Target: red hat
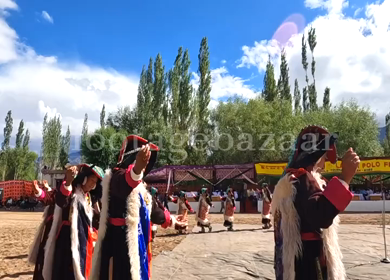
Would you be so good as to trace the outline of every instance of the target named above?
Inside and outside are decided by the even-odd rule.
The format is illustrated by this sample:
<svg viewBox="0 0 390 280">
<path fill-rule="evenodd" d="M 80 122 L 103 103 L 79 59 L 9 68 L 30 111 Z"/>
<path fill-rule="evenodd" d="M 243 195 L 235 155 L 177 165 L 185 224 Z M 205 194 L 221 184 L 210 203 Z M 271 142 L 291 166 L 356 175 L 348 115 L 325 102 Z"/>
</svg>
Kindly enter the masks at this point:
<svg viewBox="0 0 390 280">
<path fill-rule="evenodd" d="M 158 146 L 139 136 L 135 135 L 130 135 L 123 141 L 121 150 L 120 151 L 117 165 L 121 168 L 126 168 L 135 161 L 137 154 L 141 150 L 142 146 L 149 144 L 151 152 L 151 156 L 148 164 L 144 172 L 145 177 L 152 169 L 154 165 L 157 160 L 157 153 L 159 150 Z"/>
</svg>

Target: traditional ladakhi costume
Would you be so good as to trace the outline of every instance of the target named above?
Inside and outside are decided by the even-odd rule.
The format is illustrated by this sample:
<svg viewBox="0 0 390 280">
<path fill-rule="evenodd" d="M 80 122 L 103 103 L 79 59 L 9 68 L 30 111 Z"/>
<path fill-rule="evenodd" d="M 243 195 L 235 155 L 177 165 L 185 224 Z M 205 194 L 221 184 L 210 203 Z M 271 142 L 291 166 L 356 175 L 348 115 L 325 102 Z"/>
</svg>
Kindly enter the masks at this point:
<svg viewBox="0 0 390 280">
<path fill-rule="evenodd" d="M 150 191 L 153 201 L 154 199 L 156 203 L 161 204 L 161 203 L 158 198 L 158 190 L 156 188 L 152 187 L 151 186 Z M 158 226 L 152 223 L 151 222 L 152 228 L 152 241 L 154 241 L 155 236 L 156 238 Z"/>
<path fill-rule="evenodd" d="M 89 279 L 92 257 L 94 241 L 96 240 L 96 233 L 93 229 L 92 224 L 93 212 L 91 194 L 92 196 L 94 191 L 101 192 L 101 181 L 104 175 L 103 170 L 96 166 L 84 164 L 79 167 L 79 172 L 70 186 L 65 186 L 66 182 L 64 181 L 55 196 L 56 204 L 53 218 L 53 222 L 45 248 L 43 273 L 44 280 L 70 280 L 74 279 L 79 280 Z M 93 175 L 98 178 L 95 189 L 88 193 L 84 193 L 81 186 L 86 184 L 87 178 Z"/>
<path fill-rule="evenodd" d="M 278 182 L 273 193 L 272 210 L 274 214 L 275 240 L 275 271 L 277 280 L 317 280 L 321 279 L 336 280 L 343 280 L 347 278 L 342 261 L 342 256 L 338 241 L 337 230 L 339 223 L 338 213 L 344 211 L 354 195 L 348 190 L 348 184 L 334 176 L 327 185 L 316 170 L 309 172 L 322 156 L 326 155 L 328 160 L 334 164 L 337 160 L 336 145 L 337 135 L 330 135 L 326 129 L 316 126 L 310 126 L 303 129 L 296 140 L 296 148 L 285 171 L 285 175 Z"/>
<path fill-rule="evenodd" d="M 205 228 L 206 226 L 209 230 L 210 233 L 212 231 L 212 227 L 210 222 L 208 218 L 209 211 L 212 206 L 211 198 L 208 196 L 207 192 L 207 188 L 202 188 L 201 193 L 199 200 L 198 209 L 196 216 L 196 219 L 198 227 L 201 227 L 201 232 L 205 232 Z"/>
<path fill-rule="evenodd" d="M 268 229 L 272 227 L 271 222 L 271 211 L 272 195 L 269 189 L 268 190 L 268 186 L 265 182 L 263 185 L 262 191 L 263 195 L 262 218 L 263 228 L 264 229 Z"/>
<path fill-rule="evenodd" d="M 188 228 L 188 210 L 189 211 L 192 213 L 194 213 L 194 211 L 191 207 L 187 199 L 185 192 L 181 191 L 180 190 L 179 197 L 175 198 L 171 198 L 171 201 L 176 204 L 178 204 L 178 209 L 177 213 L 178 215 L 177 220 L 182 222 L 186 224 L 187 226 L 184 230 L 179 230 L 179 233 L 185 233 Z"/>
<path fill-rule="evenodd" d="M 53 220 L 53 216 L 55 205 L 55 194 L 56 190 L 49 187 L 45 190 L 38 188 L 38 182 L 34 180 L 34 184 L 39 191 L 36 195 L 37 199 L 42 202 L 45 206 L 42 221 L 35 235 L 34 240 L 30 247 L 28 258 L 29 263 L 34 264 L 35 266 L 33 277 L 33 280 L 43 280 L 42 271 L 44 263 L 44 250 L 49 234 L 52 224 Z"/>
<path fill-rule="evenodd" d="M 227 227 L 228 230 L 231 231 L 233 230 L 234 214 L 235 208 L 236 210 L 235 203 L 233 189 L 229 188 L 227 191 L 227 196 L 221 199 L 225 201 L 224 221 L 224 226 Z"/>
<path fill-rule="evenodd" d="M 150 280 L 150 264 L 152 255 L 151 248 L 151 223 L 161 225 L 164 229 L 170 226 L 175 227 L 176 221 L 174 217 L 170 215 L 169 211 L 162 209 L 157 202 L 153 201 L 151 196 L 142 180 L 143 176 L 149 173 L 157 159 L 157 154 L 159 147 L 138 136 L 130 135 L 124 141 L 120 153 L 117 167 L 107 171 L 103 181 L 103 189 L 102 206 L 98 239 L 93 256 L 91 280 L 130 280 Z M 151 155 L 148 165 L 143 173 L 137 175 L 133 170 L 135 159 L 142 145 L 150 144 Z"/>
</svg>

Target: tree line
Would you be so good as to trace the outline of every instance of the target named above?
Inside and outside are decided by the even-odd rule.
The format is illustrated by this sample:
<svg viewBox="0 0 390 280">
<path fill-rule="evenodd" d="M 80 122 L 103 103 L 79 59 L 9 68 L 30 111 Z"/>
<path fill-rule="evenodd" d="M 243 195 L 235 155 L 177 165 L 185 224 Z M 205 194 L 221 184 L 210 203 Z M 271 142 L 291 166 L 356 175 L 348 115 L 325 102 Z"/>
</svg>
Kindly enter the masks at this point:
<svg viewBox="0 0 390 280">
<path fill-rule="evenodd" d="M 390 156 L 390 113 L 386 117 L 386 138 L 383 143 L 379 143 L 378 126 L 375 114 L 370 110 L 361 106 L 352 100 L 335 106 L 330 105 L 330 87 L 325 89 L 322 106 L 318 106 L 315 79 L 316 63 L 314 53 L 317 42 L 315 29 L 311 28 L 307 34 L 302 35 L 302 72 L 306 82 L 301 91 L 297 78 L 294 82 L 294 90 L 290 88 L 289 69 L 285 50 L 281 52 L 280 75 L 276 78 L 273 64 L 270 56 L 267 64 L 262 88 L 257 97 L 248 101 L 238 96 L 233 97 L 224 102 L 220 102 L 216 108 L 210 109 L 211 82 L 210 55 L 207 38 L 201 40 L 196 64 L 192 64 L 189 49 L 179 48 L 175 59 L 170 67 L 164 66 L 161 54 L 149 59 L 148 64 L 142 67 L 135 107 L 125 106 L 107 115 L 104 104 L 100 116 L 100 128 L 94 131 L 88 131 L 88 115 L 85 114 L 81 136 L 81 161 L 99 165 L 104 168 L 117 163 L 119 150 L 124 137 L 131 134 L 137 134 L 157 144 L 162 148 L 159 154 L 158 165 L 175 164 L 236 164 L 262 161 L 287 160 L 295 137 L 304 126 L 310 124 L 322 125 L 339 134 L 338 150 L 341 155 L 347 148 L 352 147 L 362 156 Z M 36 164 L 37 155 L 28 150 L 29 134 L 27 130 L 24 134 L 24 124 L 21 120 L 14 149 L 10 147 L 10 138 L 12 131 L 12 119 L 11 111 L 7 114 L 1 153 L 0 175 L 2 180 L 16 178 L 33 178 L 34 170 L 46 166 L 51 169 L 63 168 L 68 161 L 70 142 L 70 131 L 68 126 L 65 136 L 61 134 L 62 127 L 60 117 L 49 118 L 46 114 L 43 121 L 40 163 Z M 192 77 L 194 67 L 196 71 L 197 84 Z M 311 51 L 309 58 L 307 48 Z"/>
<path fill-rule="evenodd" d="M 29 150 L 30 135 L 29 130 L 25 130 L 23 119 L 20 121 L 14 145 L 15 146 L 11 147 L 11 137 L 13 129 L 13 121 L 12 112 L 8 110 L 5 120 L 5 126 L 3 132 L 4 138 L 1 144 L 0 159 L 0 177 L 1 181 L 8 180 L 33 180 L 36 176 L 35 161 L 37 158 L 37 154 Z"/>
<path fill-rule="evenodd" d="M 378 135 L 378 125 L 375 114 L 368 109 L 362 107 L 353 100 L 336 106 L 330 105 L 330 87 L 325 89 L 322 107 L 318 105 L 315 78 L 316 63 L 314 54 L 317 43 L 315 29 L 311 27 L 307 35 L 302 35 L 302 67 L 306 82 L 301 91 L 296 78 L 292 95 L 290 85 L 289 69 L 285 50 L 281 52 L 280 75 L 276 80 L 274 66 L 269 57 L 264 77 L 263 88 L 256 98 L 247 101 L 237 96 L 219 104 L 215 109 L 210 109 L 211 77 L 207 38 L 202 39 L 198 55 L 197 74 L 199 82 L 197 89 L 191 82 L 190 67 L 191 63 L 188 49 L 179 48 L 177 56 L 171 68 L 166 70 L 159 53 L 154 61 L 151 57 L 148 66 L 142 67 L 136 105 L 133 109 L 128 106 L 119 108 L 117 112 L 109 114 L 106 122 L 104 107 L 101 116 L 101 128 L 85 137 L 82 146 L 83 157 L 88 161 L 106 167 L 116 162 L 122 139 L 125 135 L 138 134 L 162 146 L 159 158 L 159 165 L 172 164 L 235 164 L 262 161 L 287 160 L 290 152 L 289 148 L 302 127 L 309 124 L 318 124 L 339 133 L 339 153 L 343 153 L 347 148 L 352 147 L 362 156 L 381 156 L 390 154 L 380 142 Z M 117 138 L 110 143 L 102 143 L 102 138 L 109 139 L 113 134 Z M 309 58 L 307 48 L 311 51 Z"/>
</svg>

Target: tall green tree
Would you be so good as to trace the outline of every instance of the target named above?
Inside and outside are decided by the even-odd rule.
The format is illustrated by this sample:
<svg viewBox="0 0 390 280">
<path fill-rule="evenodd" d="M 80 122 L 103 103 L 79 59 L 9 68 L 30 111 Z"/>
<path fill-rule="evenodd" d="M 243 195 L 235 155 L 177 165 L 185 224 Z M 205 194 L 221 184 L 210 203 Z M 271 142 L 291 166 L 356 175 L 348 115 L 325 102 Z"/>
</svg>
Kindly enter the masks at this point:
<svg viewBox="0 0 390 280">
<path fill-rule="evenodd" d="M 10 109 L 7 114 L 5 120 L 5 126 L 3 132 L 4 137 L 1 148 L 0 160 L 2 167 L 3 165 L 2 172 L 2 179 L 4 182 L 7 173 L 10 155 L 9 151 L 10 147 L 10 141 L 13 128 L 13 123 L 12 112 Z"/>
<path fill-rule="evenodd" d="M 192 106 L 193 88 L 191 84 L 191 74 L 189 70 L 191 62 L 190 59 L 188 49 L 186 49 L 183 56 L 181 64 L 180 83 L 180 89 L 178 106 L 179 120 L 179 127 L 181 131 L 186 131 L 189 129 L 191 118 L 190 120 L 192 110 Z M 203 109 L 202 109 L 207 115 L 208 113 Z"/>
<path fill-rule="evenodd" d="M 123 130 L 117 131 L 112 127 L 106 126 L 105 128 L 101 128 L 88 135 L 83 141 L 81 150 L 84 160 L 90 164 L 94 164 L 103 168 L 113 167 L 112 165 L 117 162 L 119 152 L 123 141 L 128 134 L 128 132 Z"/>
<path fill-rule="evenodd" d="M 324 92 L 323 103 L 323 107 L 325 110 L 329 110 L 331 105 L 330 102 L 330 88 L 328 87 L 326 87 Z"/>
<path fill-rule="evenodd" d="M 18 149 L 22 146 L 23 139 L 24 135 L 24 123 L 22 119 L 19 124 L 18 133 L 17 131 L 16 137 L 15 148 Z"/>
<path fill-rule="evenodd" d="M 105 110 L 105 106 L 104 103 L 100 114 L 100 124 L 101 128 L 104 128 L 105 126 L 105 117 L 106 113 Z"/>
<path fill-rule="evenodd" d="M 25 135 L 23 139 L 23 146 L 22 144 L 23 149 L 27 149 L 29 148 L 30 134 L 28 129 L 27 128 Z"/>
<path fill-rule="evenodd" d="M 300 114 L 302 112 L 301 101 L 301 94 L 299 88 L 298 80 L 296 79 L 295 78 L 294 87 L 294 109 L 296 114 Z"/>
<path fill-rule="evenodd" d="M 163 94 L 164 92 L 163 98 L 164 98 L 162 111 L 163 121 L 165 126 L 167 126 L 170 119 L 169 102 L 168 82 L 168 78 L 169 74 L 168 73 L 164 73 L 164 80 L 163 85 L 164 83 L 163 90 Z"/>
<path fill-rule="evenodd" d="M 139 85 L 138 86 L 137 101 L 136 112 L 137 120 L 137 124 L 140 128 L 144 125 L 144 121 L 146 112 L 145 107 L 145 96 L 147 89 L 146 72 L 145 65 L 144 65 L 141 72 Z"/>
<path fill-rule="evenodd" d="M 70 129 L 68 125 L 67 131 L 65 135 L 61 137 L 61 141 L 59 159 L 59 164 L 61 168 L 64 168 L 66 164 L 67 164 L 69 160 L 70 144 Z"/>
<path fill-rule="evenodd" d="M 9 149 L 10 145 L 10 141 L 13 128 L 13 123 L 12 112 L 10 109 L 10 112 L 9 110 L 5 119 L 5 126 L 3 132 L 4 138 L 2 143 L 2 147 L 1 147 L 3 151 Z"/>
<path fill-rule="evenodd" d="M 15 147 L 13 150 L 13 160 L 16 162 L 13 174 L 13 178 L 15 181 L 18 177 L 20 168 L 21 168 L 24 162 L 25 158 L 24 150 L 21 148 L 22 146 L 24 134 L 24 123 L 22 119 L 19 124 L 18 132 L 17 132 L 16 136 Z"/>
<path fill-rule="evenodd" d="M 154 66 L 154 79 L 153 92 L 152 105 L 154 118 L 157 120 L 161 120 L 162 119 L 163 111 L 163 106 L 165 99 L 165 95 L 166 93 L 164 92 L 165 88 L 165 68 L 163 65 L 162 58 L 160 54 L 158 54 L 155 61 Z"/>
<path fill-rule="evenodd" d="M 275 100 L 277 96 L 277 89 L 274 72 L 274 67 L 269 56 L 264 77 L 263 88 L 262 95 L 265 101 L 271 102 Z M 280 85 L 281 87 L 281 82 Z"/>
<path fill-rule="evenodd" d="M 308 94 L 307 87 L 304 87 L 302 91 L 303 95 L 302 98 L 303 112 L 307 112 L 309 109 Z"/>
<path fill-rule="evenodd" d="M 61 131 L 62 127 L 60 117 L 56 116 L 48 121 L 47 126 L 47 132 L 46 136 L 44 140 L 43 159 L 44 164 L 50 169 L 54 169 L 58 166 L 60 149 L 61 145 Z"/>
<path fill-rule="evenodd" d="M 142 129 L 147 129 L 147 127 L 151 122 L 152 118 L 152 114 L 153 108 L 152 109 L 153 95 L 154 90 L 153 69 L 153 60 L 154 59 L 150 58 L 148 67 L 146 75 L 146 87 L 144 99 L 144 106 L 143 108 L 145 112 L 144 119 L 144 125 Z"/>
<path fill-rule="evenodd" d="M 170 98 L 171 122 L 172 126 L 174 130 L 178 127 L 179 123 L 179 100 L 180 90 L 181 72 L 181 67 L 183 52 L 182 47 L 178 48 L 178 53 L 175 60 L 173 69 L 170 70 L 168 78 Z"/>
<path fill-rule="evenodd" d="M 43 152 L 44 148 L 45 138 L 47 134 L 47 126 L 48 118 L 48 114 L 46 113 L 43 120 L 42 129 L 42 138 L 40 154 L 41 156 L 41 162 L 43 157 Z"/>
<path fill-rule="evenodd" d="M 302 60 L 302 65 L 305 72 L 305 77 L 307 89 L 309 86 L 309 81 L 307 73 L 308 66 L 307 57 L 307 44 L 305 38 L 305 34 L 303 34 L 302 37 L 302 48 L 301 52 Z"/>
<path fill-rule="evenodd" d="M 281 82 L 280 97 L 281 99 L 289 101 L 291 105 L 292 99 L 289 80 L 289 71 L 288 64 L 286 58 L 286 53 L 284 49 L 283 50 L 281 56 L 280 75 L 280 84 Z"/>
<path fill-rule="evenodd" d="M 198 131 L 205 131 L 208 127 L 210 112 L 208 107 L 211 99 L 210 95 L 211 93 L 211 76 L 209 56 L 209 49 L 208 44 L 207 37 L 204 37 L 201 42 L 198 58 L 199 61 L 198 72 L 200 80 L 199 81 L 199 85 L 197 94 L 198 110 Z"/>
<path fill-rule="evenodd" d="M 310 109 L 312 110 L 316 110 L 318 109 L 317 100 L 317 96 L 315 80 L 315 67 L 316 63 L 314 57 L 314 50 L 317 44 L 316 39 L 315 28 L 311 27 L 308 34 L 308 40 L 311 53 L 312 57 L 311 64 L 311 72 L 313 80 L 313 83 L 310 85 L 309 90 L 309 95 Z"/>
</svg>

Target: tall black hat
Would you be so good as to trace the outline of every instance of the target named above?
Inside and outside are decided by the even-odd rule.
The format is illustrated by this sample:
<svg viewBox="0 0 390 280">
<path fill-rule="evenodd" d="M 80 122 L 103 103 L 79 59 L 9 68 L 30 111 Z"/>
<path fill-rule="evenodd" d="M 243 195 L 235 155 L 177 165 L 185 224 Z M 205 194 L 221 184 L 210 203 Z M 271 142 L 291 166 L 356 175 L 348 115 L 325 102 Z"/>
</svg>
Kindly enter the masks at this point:
<svg viewBox="0 0 390 280">
<path fill-rule="evenodd" d="M 306 168 L 309 166 L 313 165 L 325 154 L 327 155 L 327 159 L 333 164 L 337 162 L 337 154 L 336 143 L 338 138 L 338 134 L 331 134 L 326 128 L 314 125 L 311 125 L 306 127 L 302 130 L 298 136 L 296 141 L 295 148 L 288 164 L 288 168 L 292 168 L 296 169 L 301 168 Z"/>
</svg>

